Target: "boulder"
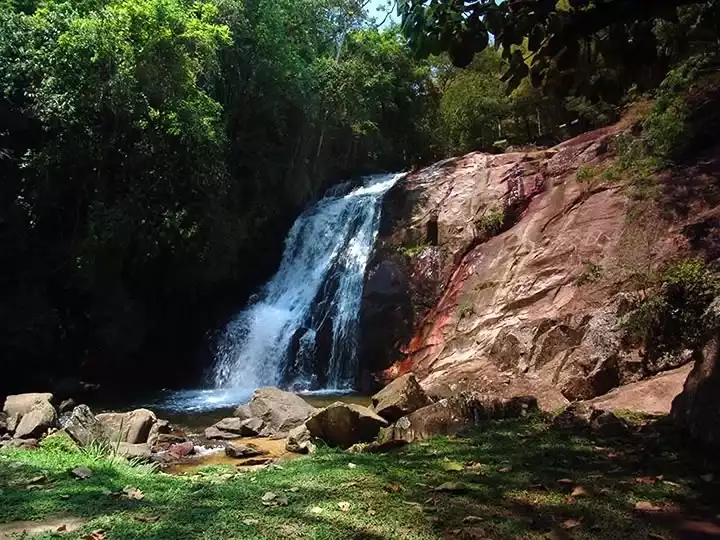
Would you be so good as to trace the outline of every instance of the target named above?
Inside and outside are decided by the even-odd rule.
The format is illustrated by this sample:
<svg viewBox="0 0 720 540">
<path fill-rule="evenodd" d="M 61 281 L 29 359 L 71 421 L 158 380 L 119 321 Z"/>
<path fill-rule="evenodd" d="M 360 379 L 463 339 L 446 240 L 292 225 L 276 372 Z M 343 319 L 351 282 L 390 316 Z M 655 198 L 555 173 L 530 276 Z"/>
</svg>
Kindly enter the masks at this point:
<svg viewBox="0 0 720 540">
<path fill-rule="evenodd" d="M 204 433 L 204 437 L 209 440 L 232 440 L 240 438 L 238 434 L 234 432 L 230 432 L 221 430 L 214 426 L 212 426 L 205 429 Z"/>
<path fill-rule="evenodd" d="M 57 421 L 57 414 L 55 409 L 49 401 L 41 400 L 35 402 L 32 408 L 26 413 L 22 417 L 14 432 L 14 436 L 19 439 L 37 439 L 43 435 L 52 427 L 54 427 Z"/>
<path fill-rule="evenodd" d="M 15 415 L 23 416 L 31 411 L 32 408 L 38 403 L 51 403 L 53 399 L 53 394 L 49 393 L 25 393 L 27 394 L 14 395 L 8 396 L 5 401 L 3 409 L 4 413 L 11 417 Z"/>
<path fill-rule="evenodd" d="M 250 444 L 245 445 L 243 444 L 236 444 L 230 443 L 225 448 L 225 455 L 231 458 L 240 459 L 261 456 L 267 453 Z"/>
<path fill-rule="evenodd" d="M 612 411 L 596 411 L 598 412 L 590 423 L 590 428 L 595 432 L 605 437 L 621 437 L 626 436 L 631 432 L 626 422 L 619 418 Z"/>
<path fill-rule="evenodd" d="M 151 431 L 157 419 L 154 413 L 146 409 L 138 409 L 125 413 L 106 413 L 98 414 L 96 417 L 101 426 L 105 437 L 112 442 L 123 442 L 133 444 L 147 443 L 151 432 Z"/>
<path fill-rule="evenodd" d="M 286 445 L 286 450 L 293 453 L 304 454 L 315 453 L 316 447 L 312 440 L 312 436 L 306 425 L 304 424 L 290 430 Z"/>
<path fill-rule="evenodd" d="M 8 416 L 7 421 L 7 429 L 10 434 L 14 433 L 16 429 L 20 422 L 21 417 L 19 414 L 16 414 Z"/>
<path fill-rule="evenodd" d="M 432 403 L 430 399 L 417 381 L 415 377 L 411 372 L 396 379 L 372 397 L 372 409 L 380 416 L 391 422 L 397 421 L 396 420 Z"/>
<path fill-rule="evenodd" d="M 388 425 L 387 421 L 368 408 L 355 404 L 336 402 L 313 415 L 305 424 L 311 436 L 321 440 L 330 445 L 346 448 L 358 442 L 368 442 L 374 439 L 382 428 Z"/>
<path fill-rule="evenodd" d="M 146 443 L 135 444 L 123 442 L 119 442 L 116 446 L 116 453 L 123 457 L 130 458 L 149 459 L 152 454 L 150 446 Z"/>
<path fill-rule="evenodd" d="M 682 393 L 676 397 L 672 404 L 672 417 L 675 423 L 693 438 L 702 443 L 714 446 L 720 445 L 720 335 L 716 335 L 703 349 L 695 355 L 695 364 L 684 385 Z"/>
<path fill-rule="evenodd" d="M 235 436 L 230 438 L 247 437 L 251 437 L 259 435 L 264 430 L 264 422 L 258 418 L 251 418 L 245 419 L 237 417 L 232 417 L 223 419 L 212 426 L 220 432 L 234 435 Z"/>
<path fill-rule="evenodd" d="M 177 443 L 171 445 L 168 449 L 168 453 L 172 454 L 178 457 L 185 457 L 194 453 L 195 449 L 194 444 L 190 441 L 183 442 Z"/>
<path fill-rule="evenodd" d="M 274 387 L 267 387 L 256 390 L 248 404 L 240 407 L 235 412 L 235 417 L 242 419 L 260 419 L 264 424 L 261 436 L 286 437 L 290 430 L 302 424 L 314 414 L 317 410 L 300 397 L 292 393 L 283 391 Z"/>
<path fill-rule="evenodd" d="M 72 412 L 77 405 L 75 401 L 71 398 L 62 401 L 58 407 L 58 411 L 61 415 L 68 412 Z"/>
<path fill-rule="evenodd" d="M 61 421 L 62 426 L 71 438 L 81 446 L 85 446 L 95 441 L 103 442 L 108 440 L 101 424 L 86 405 L 80 405 L 74 408 L 70 416 Z"/>
<path fill-rule="evenodd" d="M 577 402 L 568 406 L 560 413 L 553 418 L 551 425 L 554 429 L 572 430 L 585 429 L 589 428 L 592 421 L 597 413 L 591 406 L 581 402 Z"/>
<path fill-rule="evenodd" d="M 378 438 L 379 444 L 388 444 L 392 441 L 404 441 L 408 443 L 429 438 L 434 436 L 455 434 L 481 424 L 489 420 L 521 417 L 537 409 L 537 400 L 533 397 L 526 396 L 510 398 L 502 398 L 491 396 L 483 396 L 473 392 L 461 393 L 455 397 L 447 398 L 420 409 L 400 419 L 392 426 L 382 432 Z"/>
<path fill-rule="evenodd" d="M 692 363 L 679 368 L 661 373 L 649 379 L 621 386 L 602 396 L 593 399 L 588 403 L 593 407 L 604 410 L 629 410 L 646 414 L 661 415 L 670 414 L 673 400 L 682 392 L 684 384 L 693 368 Z"/>
</svg>

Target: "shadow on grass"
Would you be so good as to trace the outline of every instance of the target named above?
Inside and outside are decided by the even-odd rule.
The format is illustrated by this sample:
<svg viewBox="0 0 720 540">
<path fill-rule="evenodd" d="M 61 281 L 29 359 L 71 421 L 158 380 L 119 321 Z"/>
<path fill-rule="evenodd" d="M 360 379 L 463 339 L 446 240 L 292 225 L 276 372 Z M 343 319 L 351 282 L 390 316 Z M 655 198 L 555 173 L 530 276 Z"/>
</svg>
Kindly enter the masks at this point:
<svg viewBox="0 0 720 540">
<path fill-rule="evenodd" d="M 438 538 L 531 538 L 563 537 L 582 538 L 620 538 L 677 537 L 677 521 L 688 518 L 708 519 L 720 510 L 712 508 L 720 499 L 716 484 L 702 479 L 709 466 L 670 435 L 653 429 L 625 440 L 596 440 L 584 435 L 551 430 L 538 419 L 494 423 L 464 438 L 441 438 L 411 446 L 387 455 L 352 454 L 322 449 L 316 456 L 282 463 L 281 468 L 238 474 L 219 470 L 191 479 L 138 473 L 113 467 L 94 467 L 94 477 L 82 482 L 71 479 L 62 465 L 41 464 L 30 454 L 23 454 L 21 469 L 6 459 L 0 460 L 0 521 L 37 518 L 59 513 L 97 518 L 87 527 L 106 529 L 108 538 L 157 540 L 195 538 L 433 539 Z M 647 502 L 662 510 L 663 519 L 648 519 L 633 512 L 637 502 Z M 120 491 L 127 484 L 145 492 L 144 500 L 128 501 L 106 493 Z M 266 507 L 261 499 L 266 492 L 284 493 L 288 505 Z M 44 474 L 48 477 L 44 488 L 28 491 L 21 480 Z"/>
</svg>

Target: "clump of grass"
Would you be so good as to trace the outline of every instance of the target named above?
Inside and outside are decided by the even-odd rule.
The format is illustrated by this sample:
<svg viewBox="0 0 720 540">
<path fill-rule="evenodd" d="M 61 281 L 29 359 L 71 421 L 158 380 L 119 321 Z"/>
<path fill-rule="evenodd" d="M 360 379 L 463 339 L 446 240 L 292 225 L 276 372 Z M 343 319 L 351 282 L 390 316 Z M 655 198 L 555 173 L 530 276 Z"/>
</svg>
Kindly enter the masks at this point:
<svg viewBox="0 0 720 540">
<path fill-rule="evenodd" d="M 602 266 L 591 261 L 584 261 L 585 268 L 582 274 L 578 277 L 577 282 L 579 286 L 596 283 L 602 278 L 604 270 Z"/>
<path fill-rule="evenodd" d="M 481 218 L 475 223 L 478 230 L 486 237 L 491 237 L 496 235 L 501 232 L 505 223 L 506 215 L 504 207 L 497 205 L 492 205 L 486 209 Z"/>
<path fill-rule="evenodd" d="M 425 251 L 429 246 L 429 245 L 425 243 L 406 246 L 400 246 L 397 251 L 404 256 L 411 259 L 415 257 Z"/>
</svg>

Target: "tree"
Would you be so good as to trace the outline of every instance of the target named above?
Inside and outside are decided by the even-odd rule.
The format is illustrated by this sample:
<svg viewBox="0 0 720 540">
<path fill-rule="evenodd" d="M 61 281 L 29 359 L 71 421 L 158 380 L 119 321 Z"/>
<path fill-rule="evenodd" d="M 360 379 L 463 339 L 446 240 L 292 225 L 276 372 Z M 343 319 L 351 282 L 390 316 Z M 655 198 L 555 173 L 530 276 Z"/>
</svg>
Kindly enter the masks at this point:
<svg viewBox="0 0 720 540">
<path fill-rule="evenodd" d="M 695 16 L 686 25 L 683 43 L 674 43 L 678 47 L 684 47 L 695 39 L 707 39 L 708 32 L 717 38 L 717 25 L 720 15 L 717 0 L 480 0 L 476 2 L 459 2 L 439 0 L 401 0 L 399 7 L 403 20 L 403 25 L 417 52 L 427 54 L 448 51 L 457 66 L 468 66 L 475 54 L 486 49 L 491 42 L 500 47 L 510 66 L 503 79 L 512 91 L 525 78 L 529 76 L 534 86 L 548 84 L 564 92 L 617 101 L 624 89 L 634 82 L 642 84 L 658 81 L 651 69 L 657 65 L 667 69 L 667 52 L 658 47 L 657 25 L 663 22 L 678 24 L 689 9 Z M 521 45 L 526 45 L 529 55 L 523 54 Z"/>
</svg>

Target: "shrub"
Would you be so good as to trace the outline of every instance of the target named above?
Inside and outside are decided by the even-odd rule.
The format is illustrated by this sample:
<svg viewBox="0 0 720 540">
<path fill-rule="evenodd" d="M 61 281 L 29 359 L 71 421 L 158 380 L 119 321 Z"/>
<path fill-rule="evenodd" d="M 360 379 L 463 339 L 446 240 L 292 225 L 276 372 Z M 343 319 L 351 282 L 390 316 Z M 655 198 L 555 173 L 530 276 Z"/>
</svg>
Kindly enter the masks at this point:
<svg viewBox="0 0 720 540">
<path fill-rule="evenodd" d="M 487 237 L 491 237 L 501 232 L 505 222 L 505 210 L 502 206 L 494 205 L 488 208 L 480 219 L 476 222 L 476 226 L 483 235 Z"/>
<path fill-rule="evenodd" d="M 597 264 L 590 261 L 584 261 L 585 269 L 583 273 L 579 277 L 577 281 L 578 285 L 582 286 L 583 285 L 595 283 L 601 279 L 603 274 L 603 267 Z"/>
<path fill-rule="evenodd" d="M 699 259 L 688 259 L 668 267 L 662 274 L 658 285 L 646 299 L 640 302 L 627 319 L 626 326 L 629 335 L 634 342 L 644 342 L 649 356 L 654 358 L 688 349 L 694 349 L 701 346 L 716 323 L 713 317 L 707 315 L 709 307 L 713 300 L 720 292 L 720 275 L 706 267 L 705 263 Z"/>
<path fill-rule="evenodd" d="M 418 244 L 407 246 L 402 246 L 398 247 L 398 252 L 408 258 L 413 258 L 421 253 L 430 246 L 424 243 L 420 243 L 422 244 Z"/>
</svg>

